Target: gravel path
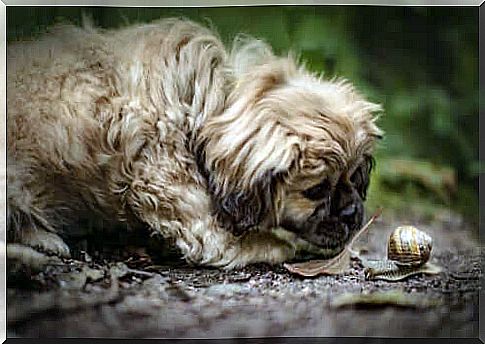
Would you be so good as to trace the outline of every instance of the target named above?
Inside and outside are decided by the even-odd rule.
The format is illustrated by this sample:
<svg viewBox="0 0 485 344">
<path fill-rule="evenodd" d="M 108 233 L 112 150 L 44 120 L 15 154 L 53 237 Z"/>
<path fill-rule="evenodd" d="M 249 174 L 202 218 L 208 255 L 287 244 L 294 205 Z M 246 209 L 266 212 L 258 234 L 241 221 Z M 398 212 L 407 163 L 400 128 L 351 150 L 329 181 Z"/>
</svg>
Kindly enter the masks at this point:
<svg viewBox="0 0 485 344">
<path fill-rule="evenodd" d="M 392 229 L 401 224 L 412 223 L 433 236 L 434 244 L 431 261 L 445 270 L 439 275 L 418 275 L 401 282 L 369 281 L 364 279 L 362 263 L 357 259 L 352 259 L 352 267 L 345 275 L 304 278 L 291 274 L 283 266 L 255 265 L 229 272 L 191 267 L 179 261 L 155 260 L 143 249 L 124 248 L 125 257 L 113 254 L 107 259 L 106 255 L 79 255 L 77 260 L 65 261 L 65 265 L 51 266 L 43 272 L 29 278 L 24 276 L 9 279 L 7 293 L 7 316 L 8 336 L 47 337 L 75 337 L 202 338 L 280 336 L 343 336 L 478 337 L 478 302 L 482 272 L 478 244 L 459 217 L 444 212 L 440 219 L 430 222 L 419 219 L 405 220 L 383 216 L 355 246 L 363 258 L 384 257 L 387 238 Z M 364 295 L 381 295 L 380 299 L 390 296 L 406 302 L 379 305 L 357 302 Z"/>
</svg>

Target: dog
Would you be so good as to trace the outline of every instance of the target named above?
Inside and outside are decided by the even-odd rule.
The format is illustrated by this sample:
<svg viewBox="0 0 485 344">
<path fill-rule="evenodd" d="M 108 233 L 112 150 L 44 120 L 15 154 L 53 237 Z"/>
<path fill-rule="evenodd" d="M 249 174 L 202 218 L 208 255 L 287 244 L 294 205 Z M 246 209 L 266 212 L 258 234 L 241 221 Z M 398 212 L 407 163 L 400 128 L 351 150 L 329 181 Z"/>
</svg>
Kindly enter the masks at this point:
<svg viewBox="0 0 485 344">
<path fill-rule="evenodd" d="M 364 215 L 363 205 L 373 164 L 373 150 L 382 133 L 376 122 L 383 108 L 365 99 L 349 82 L 342 79 L 327 80 L 306 70 L 293 55 L 276 56 L 266 42 L 243 35 L 236 37 L 231 48 L 226 49 L 217 34 L 207 27 L 185 19 L 171 18 L 114 30 L 100 30 L 88 25 L 81 27 L 62 25 L 34 41 L 13 43 L 8 46 L 7 97 L 7 181 L 8 241 L 67 258 L 71 252 L 64 239 L 74 232 L 84 230 L 80 224 L 90 220 L 103 230 L 125 226 L 133 231 L 143 227 L 171 242 L 189 263 L 230 269 L 258 262 L 276 264 L 293 259 L 298 251 L 293 243 L 274 234 L 273 228 L 281 228 L 331 254 L 338 254 L 362 223 Z"/>
</svg>

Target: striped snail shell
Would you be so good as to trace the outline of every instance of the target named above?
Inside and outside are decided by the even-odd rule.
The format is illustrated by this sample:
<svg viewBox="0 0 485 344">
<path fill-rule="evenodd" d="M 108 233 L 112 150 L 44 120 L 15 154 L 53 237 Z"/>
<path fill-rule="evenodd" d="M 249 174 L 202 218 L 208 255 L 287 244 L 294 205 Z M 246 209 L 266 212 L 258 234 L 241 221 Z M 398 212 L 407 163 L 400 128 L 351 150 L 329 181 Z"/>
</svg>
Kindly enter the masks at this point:
<svg viewBox="0 0 485 344">
<path fill-rule="evenodd" d="M 390 236 L 388 243 L 388 258 L 397 264 L 403 266 L 420 266 L 424 264 L 429 260 L 432 247 L 432 238 L 427 234 L 412 226 L 402 226 L 395 229 Z"/>
</svg>

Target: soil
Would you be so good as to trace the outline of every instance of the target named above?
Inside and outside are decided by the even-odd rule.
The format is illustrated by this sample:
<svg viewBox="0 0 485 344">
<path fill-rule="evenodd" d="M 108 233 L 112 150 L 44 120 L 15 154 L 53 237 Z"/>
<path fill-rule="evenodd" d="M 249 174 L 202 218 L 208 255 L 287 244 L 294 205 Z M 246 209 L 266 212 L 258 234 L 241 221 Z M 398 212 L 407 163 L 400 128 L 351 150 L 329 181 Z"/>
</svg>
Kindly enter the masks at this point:
<svg viewBox="0 0 485 344">
<path fill-rule="evenodd" d="M 363 258 L 385 258 L 387 239 L 392 229 L 401 224 L 412 224 L 431 235 L 434 241 L 431 262 L 442 267 L 444 271 L 437 275 L 417 275 L 398 282 L 365 279 L 361 260 L 353 257 L 349 271 L 342 275 L 305 278 L 290 273 L 281 265 L 258 264 L 231 271 L 190 266 L 174 255 L 156 255 L 162 249 L 155 244 L 145 247 L 137 244 L 109 245 L 106 240 L 101 247 L 87 249 L 88 253 L 78 248 L 72 256 L 76 259 L 63 260 L 61 264 L 50 265 L 37 274 L 21 272 L 10 273 L 7 280 L 7 337 L 66 337 L 199 338 L 288 336 L 308 337 L 331 336 L 428 337 L 478 337 L 478 303 L 482 273 L 480 248 L 472 229 L 456 214 L 445 212 L 432 221 L 416 218 L 382 216 L 354 246 Z M 375 302 L 369 302 L 369 294 Z"/>
</svg>

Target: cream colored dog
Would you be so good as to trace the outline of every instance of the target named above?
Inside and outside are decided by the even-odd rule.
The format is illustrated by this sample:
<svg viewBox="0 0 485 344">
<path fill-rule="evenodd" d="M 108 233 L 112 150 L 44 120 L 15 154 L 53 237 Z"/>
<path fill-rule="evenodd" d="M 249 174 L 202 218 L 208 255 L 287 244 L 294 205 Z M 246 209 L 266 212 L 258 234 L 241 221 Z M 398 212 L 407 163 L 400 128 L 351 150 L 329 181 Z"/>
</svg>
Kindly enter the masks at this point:
<svg viewBox="0 0 485 344">
<path fill-rule="evenodd" d="M 374 121 L 381 107 L 367 101 L 344 81 L 322 79 L 311 74 L 289 57 L 277 57 L 261 40 L 238 38 L 228 53 L 218 37 L 208 29 L 186 20 L 168 19 L 153 23 L 111 31 L 63 26 L 36 41 L 13 44 L 8 47 L 8 240 L 60 255 L 69 256 L 69 249 L 61 238 L 68 235 L 85 219 L 94 219 L 104 230 L 122 225 L 135 229 L 144 226 L 170 240 L 178 247 L 189 262 L 232 268 L 255 262 L 279 263 L 295 257 L 295 246 L 273 234 L 271 229 L 280 226 L 319 247 L 336 254 L 361 225 L 374 143 L 381 133 Z"/>
</svg>

